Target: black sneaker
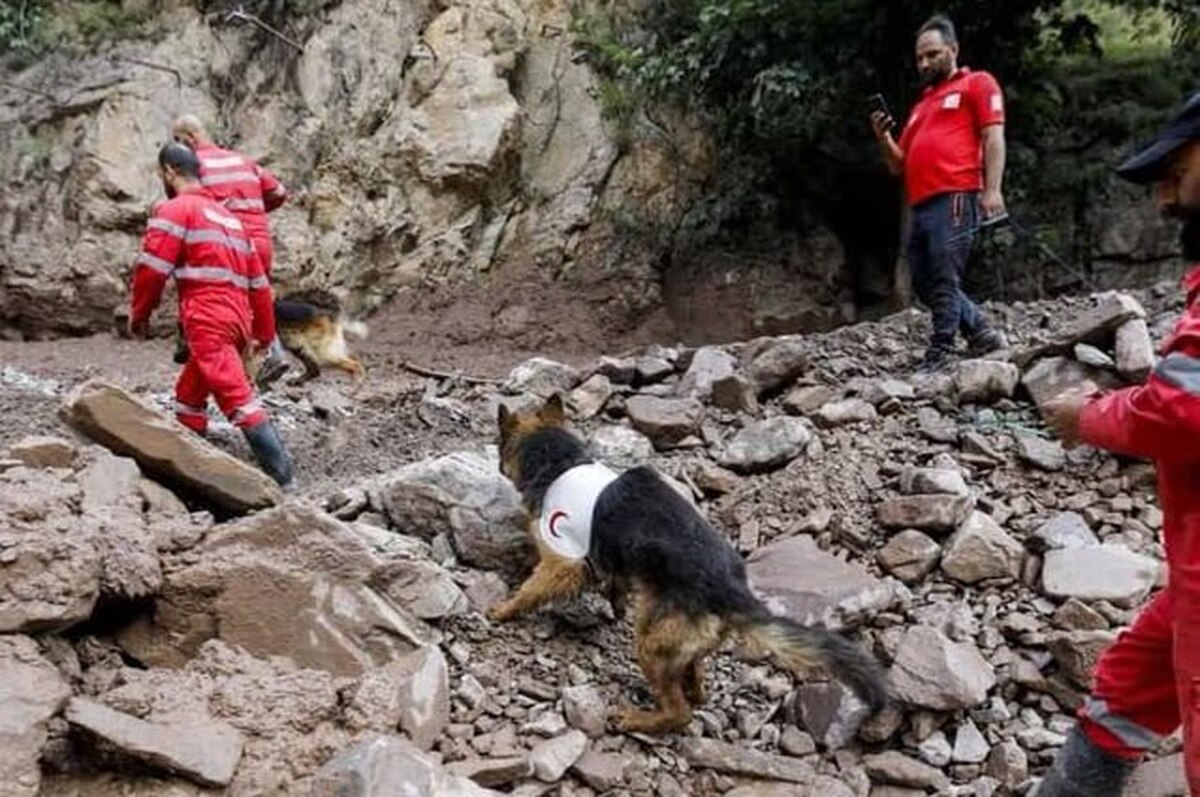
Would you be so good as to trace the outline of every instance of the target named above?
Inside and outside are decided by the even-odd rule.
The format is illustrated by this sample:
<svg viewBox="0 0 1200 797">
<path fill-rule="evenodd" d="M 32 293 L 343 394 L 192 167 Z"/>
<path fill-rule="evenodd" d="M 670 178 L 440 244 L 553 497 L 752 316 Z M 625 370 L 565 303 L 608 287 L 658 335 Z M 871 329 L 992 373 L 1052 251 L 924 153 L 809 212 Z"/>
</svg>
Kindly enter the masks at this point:
<svg viewBox="0 0 1200 797">
<path fill-rule="evenodd" d="M 1008 347 L 1008 342 L 1002 332 L 989 327 L 980 331 L 968 339 L 968 355 L 972 357 L 979 357 Z"/>
<path fill-rule="evenodd" d="M 950 364 L 951 354 L 948 350 L 939 346 L 931 346 L 926 352 L 918 366 L 917 371 L 920 374 L 932 374 L 943 370 Z"/>
<path fill-rule="evenodd" d="M 256 378 L 256 384 L 260 390 L 264 390 L 287 373 L 289 369 L 287 362 L 282 358 L 272 355 L 268 355 L 263 359 Z"/>
</svg>

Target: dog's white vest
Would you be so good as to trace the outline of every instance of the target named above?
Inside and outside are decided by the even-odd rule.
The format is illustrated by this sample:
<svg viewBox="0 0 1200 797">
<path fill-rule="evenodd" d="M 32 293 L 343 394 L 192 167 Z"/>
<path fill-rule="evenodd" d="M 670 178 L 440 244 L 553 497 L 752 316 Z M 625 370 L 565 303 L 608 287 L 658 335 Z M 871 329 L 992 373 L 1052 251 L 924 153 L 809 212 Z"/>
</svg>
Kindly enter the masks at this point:
<svg viewBox="0 0 1200 797">
<path fill-rule="evenodd" d="M 570 559 L 584 559 L 589 551 L 594 510 L 599 495 L 618 475 L 600 463 L 589 463 L 572 468 L 561 475 L 552 483 L 546 493 L 538 523 L 538 532 L 543 542 L 555 553 Z"/>
</svg>

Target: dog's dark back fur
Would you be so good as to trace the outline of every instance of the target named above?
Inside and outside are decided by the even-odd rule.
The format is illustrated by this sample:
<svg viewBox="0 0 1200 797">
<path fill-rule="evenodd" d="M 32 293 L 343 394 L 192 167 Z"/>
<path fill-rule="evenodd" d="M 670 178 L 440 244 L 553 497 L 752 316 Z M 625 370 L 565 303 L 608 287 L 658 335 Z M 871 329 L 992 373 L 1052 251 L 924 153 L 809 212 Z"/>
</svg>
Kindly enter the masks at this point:
<svg viewBox="0 0 1200 797">
<path fill-rule="evenodd" d="M 286 299 L 278 299 L 273 302 L 277 324 L 301 324 L 310 321 L 319 316 L 329 314 L 326 310 L 308 303 Z"/>
<path fill-rule="evenodd" d="M 649 585 L 656 595 L 660 612 L 679 611 L 693 618 L 710 613 L 756 616 L 766 611 L 748 589 L 743 559 L 701 514 L 648 466 L 637 467 L 623 473 L 601 493 L 594 512 L 589 557 L 594 567 L 602 573 Z M 537 430 L 520 441 L 517 453 L 522 497 L 532 512 L 539 513 L 545 494 L 554 480 L 572 467 L 594 461 L 585 444 L 565 429 L 550 427 Z"/>
</svg>

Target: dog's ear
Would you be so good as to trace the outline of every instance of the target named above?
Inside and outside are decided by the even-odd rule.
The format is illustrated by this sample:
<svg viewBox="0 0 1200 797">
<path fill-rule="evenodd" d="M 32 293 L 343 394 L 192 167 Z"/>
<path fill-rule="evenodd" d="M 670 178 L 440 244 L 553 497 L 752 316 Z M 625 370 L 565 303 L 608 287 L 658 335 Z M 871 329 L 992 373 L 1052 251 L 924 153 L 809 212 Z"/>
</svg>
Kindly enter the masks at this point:
<svg viewBox="0 0 1200 797">
<path fill-rule="evenodd" d="M 566 418 L 566 413 L 563 396 L 560 392 L 555 392 L 545 403 L 539 411 L 539 418 L 545 423 L 549 425 L 560 426 L 565 424 Z"/>
<path fill-rule="evenodd" d="M 497 422 L 501 431 L 508 431 L 516 423 L 516 416 L 505 404 L 500 403 L 498 407 Z"/>
</svg>

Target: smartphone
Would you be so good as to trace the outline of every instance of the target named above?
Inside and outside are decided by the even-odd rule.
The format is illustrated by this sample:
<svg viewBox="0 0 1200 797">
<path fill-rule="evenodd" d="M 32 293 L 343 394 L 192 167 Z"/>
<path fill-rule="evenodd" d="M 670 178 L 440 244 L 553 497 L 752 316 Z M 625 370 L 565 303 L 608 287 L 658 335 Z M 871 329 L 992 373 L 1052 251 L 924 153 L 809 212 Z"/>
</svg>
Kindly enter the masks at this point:
<svg viewBox="0 0 1200 797">
<path fill-rule="evenodd" d="M 871 95 L 867 98 L 868 114 L 872 115 L 877 112 L 883 113 L 888 119 L 890 123 L 889 127 L 895 126 L 894 117 L 886 101 L 881 93 L 876 93 Z"/>
</svg>

